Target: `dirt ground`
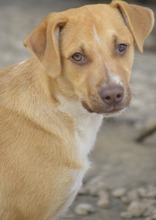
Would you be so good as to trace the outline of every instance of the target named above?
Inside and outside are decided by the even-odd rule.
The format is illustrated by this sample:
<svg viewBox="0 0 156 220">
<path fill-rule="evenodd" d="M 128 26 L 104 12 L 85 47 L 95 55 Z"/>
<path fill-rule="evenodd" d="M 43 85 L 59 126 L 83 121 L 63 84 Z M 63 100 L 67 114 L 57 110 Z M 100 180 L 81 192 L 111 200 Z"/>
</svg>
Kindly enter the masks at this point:
<svg viewBox="0 0 156 220">
<path fill-rule="evenodd" d="M 145 51 L 144 55 L 136 54 L 131 82 L 131 85 L 133 93 L 133 100 L 131 106 L 122 116 L 115 119 L 109 119 L 105 120 L 99 133 L 94 151 L 90 155 L 92 166 L 85 178 L 84 182 L 86 183 L 97 176 L 101 178 L 106 190 L 107 187 L 111 193 L 115 189 L 125 188 L 126 191 L 151 185 L 156 186 L 156 133 L 148 138 L 142 143 L 137 143 L 135 140 L 140 131 L 148 122 L 151 123 L 156 122 L 156 50 L 151 51 L 150 49 L 155 47 L 149 41 Z M 10 64 L 20 62 L 29 56 L 27 50 L 23 47 L 22 42 L 25 37 L 40 21 L 44 17 L 51 11 L 56 11 L 91 3 L 96 3 L 92 0 L 74 0 L 76 1 L 64 0 L 57 1 L 51 0 L 37 0 L 28 0 L 24 2 L 19 0 L 0 0 L 0 37 L 1 41 L 0 48 L 0 67 Z M 78 195 L 74 203 L 67 214 L 65 219 L 82 220 L 121 220 L 120 213 L 126 210 L 126 206 L 118 199 L 110 195 L 110 208 L 100 208 L 96 205 L 97 201 L 97 196 L 92 196 L 86 193 L 85 195 Z M 75 212 L 75 207 L 82 203 L 91 203 L 96 210 L 94 213 L 87 215 L 77 215 Z M 142 216 L 138 216 L 137 220 L 150 220 L 155 219 Z M 151 41 L 156 42 L 155 36 L 153 33 Z M 155 8 L 155 6 L 149 6 Z"/>
</svg>

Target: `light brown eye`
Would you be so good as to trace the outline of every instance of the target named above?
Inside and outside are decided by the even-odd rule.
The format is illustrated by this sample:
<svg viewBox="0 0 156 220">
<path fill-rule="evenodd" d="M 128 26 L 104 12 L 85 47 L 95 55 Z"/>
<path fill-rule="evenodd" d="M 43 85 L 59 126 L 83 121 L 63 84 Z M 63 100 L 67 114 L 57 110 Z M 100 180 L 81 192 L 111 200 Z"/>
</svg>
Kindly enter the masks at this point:
<svg viewBox="0 0 156 220">
<path fill-rule="evenodd" d="M 71 60 L 77 64 L 85 64 L 87 62 L 87 58 L 83 55 L 80 53 L 76 53 L 71 56 Z"/>
<path fill-rule="evenodd" d="M 78 62 L 82 60 L 83 57 L 82 54 L 78 53 L 75 53 L 72 57 L 72 59 Z"/>
<path fill-rule="evenodd" d="M 117 54 L 122 55 L 125 53 L 126 53 L 127 49 L 128 49 L 128 45 L 124 44 L 119 44 L 117 47 Z"/>
</svg>

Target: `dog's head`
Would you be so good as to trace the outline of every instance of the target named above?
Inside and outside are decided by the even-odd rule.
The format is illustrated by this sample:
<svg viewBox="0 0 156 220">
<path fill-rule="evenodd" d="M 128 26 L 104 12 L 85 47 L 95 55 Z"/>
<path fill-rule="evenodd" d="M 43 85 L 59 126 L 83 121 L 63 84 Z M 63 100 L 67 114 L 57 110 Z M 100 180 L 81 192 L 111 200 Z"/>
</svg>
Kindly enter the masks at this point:
<svg viewBox="0 0 156 220">
<path fill-rule="evenodd" d="M 78 99 L 87 110 L 91 112 L 102 113 L 112 113 L 120 111 L 129 105 L 131 97 L 129 83 L 134 54 L 134 43 L 142 53 L 144 41 L 151 31 L 154 23 L 154 17 L 151 10 L 141 6 L 131 5 L 122 1 L 114 1 L 109 5 L 91 5 L 58 13 L 52 13 L 29 35 L 25 41 L 25 46 L 29 48 L 32 53 L 38 58 L 46 72 L 54 79 L 61 93 L 71 99 Z"/>
</svg>

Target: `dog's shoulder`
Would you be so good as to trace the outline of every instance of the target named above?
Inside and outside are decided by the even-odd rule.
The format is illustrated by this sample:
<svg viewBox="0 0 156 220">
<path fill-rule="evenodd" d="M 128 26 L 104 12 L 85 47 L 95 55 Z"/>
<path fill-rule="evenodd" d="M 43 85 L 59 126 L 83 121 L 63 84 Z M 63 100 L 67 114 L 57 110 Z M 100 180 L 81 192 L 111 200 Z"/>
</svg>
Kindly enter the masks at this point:
<svg viewBox="0 0 156 220">
<path fill-rule="evenodd" d="M 5 74 L 13 70 L 17 65 L 18 64 L 13 64 L 11 65 L 10 65 L 1 69 L 0 70 L 0 77 L 1 75 L 1 74 Z"/>
</svg>

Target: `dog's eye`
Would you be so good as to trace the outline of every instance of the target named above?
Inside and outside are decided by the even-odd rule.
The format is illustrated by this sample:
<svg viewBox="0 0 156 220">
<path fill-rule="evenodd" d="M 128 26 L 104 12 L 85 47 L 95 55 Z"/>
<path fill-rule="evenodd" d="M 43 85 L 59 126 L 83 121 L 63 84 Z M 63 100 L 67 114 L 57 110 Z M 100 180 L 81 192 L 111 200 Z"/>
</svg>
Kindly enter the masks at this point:
<svg viewBox="0 0 156 220">
<path fill-rule="evenodd" d="M 87 58 L 83 55 L 80 53 L 74 53 L 76 54 L 72 55 L 71 60 L 78 64 L 83 64 L 87 62 Z"/>
<path fill-rule="evenodd" d="M 72 57 L 72 59 L 78 62 L 82 60 L 83 57 L 82 54 L 78 53 L 75 53 Z"/>
<path fill-rule="evenodd" d="M 124 44 L 119 44 L 117 47 L 117 54 L 122 55 L 127 51 L 128 47 L 128 45 Z"/>
</svg>

